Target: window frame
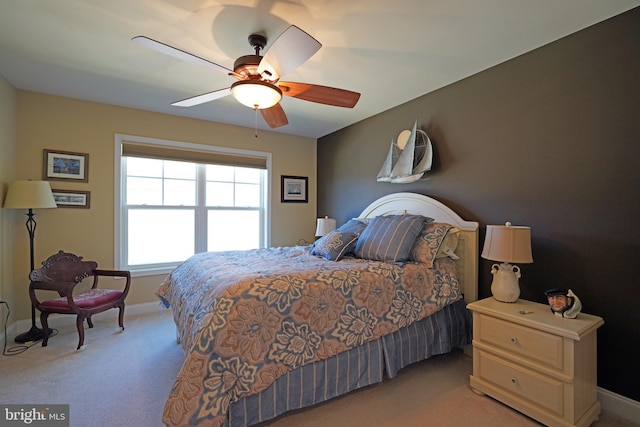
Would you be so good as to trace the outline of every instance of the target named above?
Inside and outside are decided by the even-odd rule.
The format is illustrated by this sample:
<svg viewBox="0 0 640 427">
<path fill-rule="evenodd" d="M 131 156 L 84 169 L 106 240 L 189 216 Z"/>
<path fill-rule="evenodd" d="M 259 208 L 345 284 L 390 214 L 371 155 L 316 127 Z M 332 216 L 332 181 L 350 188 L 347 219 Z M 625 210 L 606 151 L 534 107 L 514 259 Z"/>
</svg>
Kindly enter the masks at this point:
<svg viewBox="0 0 640 427">
<path fill-rule="evenodd" d="M 170 273 L 177 264 L 165 264 L 161 266 L 138 268 L 128 266 L 126 259 L 127 253 L 123 245 L 127 242 L 126 235 L 127 231 L 124 216 L 127 212 L 122 199 L 124 192 L 124 181 L 122 177 L 122 158 L 123 144 L 134 143 L 142 147 L 157 147 L 180 150 L 198 151 L 210 154 L 232 155 L 242 157 L 263 158 L 266 165 L 263 196 L 264 214 L 261 237 L 261 243 L 265 248 L 271 245 L 271 215 L 272 161 L 272 153 L 266 152 L 215 146 L 178 141 L 122 134 L 115 134 L 114 139 L 114 264 L 116 269 L 123 269 L 131 271 L 132 276 L 146 276 Z"/>
</svg>

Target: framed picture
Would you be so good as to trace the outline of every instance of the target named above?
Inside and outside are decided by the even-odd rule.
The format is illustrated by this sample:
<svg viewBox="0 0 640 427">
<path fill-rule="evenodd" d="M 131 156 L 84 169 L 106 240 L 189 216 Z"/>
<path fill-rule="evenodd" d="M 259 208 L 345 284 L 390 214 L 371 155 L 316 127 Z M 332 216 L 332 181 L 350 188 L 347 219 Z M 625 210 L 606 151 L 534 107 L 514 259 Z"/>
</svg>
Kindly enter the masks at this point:
<svg viewBox="0 0 640 427">
<path fill-rule="evenodd" d="M 90 209 L 90 192 L 86 191 L 64 190 L 52 189 L 53 196 L 56 203 L 59 208 L 79 208 Z"/>
<path fill-rule="evenodd" d="M 43 179 L 48 180 L 73 180 L 81 182 L 88 182 L 88 154 L 79 153 L 44 149 L 43 170 Z"/>
<path fill-rule="evenodd" d="M 283 176 L 281 178 L 281 202 L 291 202 L 308 203 L 308 177 L 290 176 Z"/>
</svg>

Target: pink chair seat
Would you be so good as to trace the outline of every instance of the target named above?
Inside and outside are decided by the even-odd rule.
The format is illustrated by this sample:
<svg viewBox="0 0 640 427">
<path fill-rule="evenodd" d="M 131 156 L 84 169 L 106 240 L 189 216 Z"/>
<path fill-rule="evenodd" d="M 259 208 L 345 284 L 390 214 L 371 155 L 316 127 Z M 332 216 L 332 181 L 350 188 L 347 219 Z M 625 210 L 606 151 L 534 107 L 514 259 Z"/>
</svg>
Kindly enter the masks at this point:
<svg viewBox="0 0 640 427">
<path fill-rule="evenodd" d="M 103 289 L 89 289 L 73 297 L 73 300 L 78 307 L 83 308 L 93 308 L 116 300 L 121 297 L 123 292 L 119 290 Z M 70 308 L 68 303 L 67 296 L 41 302 L 41 307 L 51 309 L 56 309 L 69 310 Z"/>
</svg>

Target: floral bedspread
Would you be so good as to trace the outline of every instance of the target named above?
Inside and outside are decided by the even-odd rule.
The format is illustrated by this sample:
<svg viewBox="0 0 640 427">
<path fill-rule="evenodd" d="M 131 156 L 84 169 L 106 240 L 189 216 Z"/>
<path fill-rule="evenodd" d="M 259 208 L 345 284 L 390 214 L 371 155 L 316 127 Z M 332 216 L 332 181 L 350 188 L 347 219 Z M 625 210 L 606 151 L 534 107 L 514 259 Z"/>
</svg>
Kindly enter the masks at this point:
<svg viewBox="0 0 640 427">
<path fill-rule="evenodd" d="M 162 421 L 169 426 L 219 426 L 223 424 L 230 404 L 238 398 L 259 392 L 267 387 L 279 376 L 304 364 L 327 358 L 394 331 L 431 314 L 448 304 L 461 298 L 454 262 L 447 258 L 438 259 L 433 270 L 422 264 L 397 265 L 346 257 L 337 263 L 310 254 L 311 246 L 290 247 L 197 254 L 176 268 L 157 289 L 157 296 L 171 307 L 186 355 L 186 359 L 167 400 Z"/>
</svg>

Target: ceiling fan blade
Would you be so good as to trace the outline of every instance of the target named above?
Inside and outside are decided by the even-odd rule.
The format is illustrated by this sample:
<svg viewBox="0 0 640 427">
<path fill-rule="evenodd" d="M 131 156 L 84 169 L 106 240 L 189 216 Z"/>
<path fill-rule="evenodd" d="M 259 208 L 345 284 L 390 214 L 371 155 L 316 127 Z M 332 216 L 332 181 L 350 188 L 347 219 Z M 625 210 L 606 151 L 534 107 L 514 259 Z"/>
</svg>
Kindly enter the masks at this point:
<svg viewBox="0 0 640 427">
<path fill-rule="evenodd" d="M 283 109 L 279 103 L 272 107 L 265 109 L 260 109 L 262 116 L 266 122 L 271 128 L 275 128 L 283 126 L 289 123 L 286 115 Z"/>
<path fill-rule="evenodd" d="M 215 100 L 231 94 L 230 88 L 226 88 L 188 98 L 183 100 L 172 103 L 171 105 L 175 106 L 184 107 L 189 107 L 201 104 Z"/>
<path fill-rule="evenodd" d="M 263 57 L 258 68 L 258 73 L 267 79 L 274 81 L 287 73 L 292 71 L 313 56 L 322 46 L 317 40 L 296 26 L 292 25 L 285 30 L 273 43 Z"/>
<path fill-rule="evenodd" d="M 187 52 L 160 42 L 144 36 L 136 36 L 131 40 L 141 45 L 178 59 L 201 65 L 215 69 L 226 74 L 232 73 L 232 70 Z"/>
<path fill-rule="evenodd" d="M 308 101 L 323 104 L 348 108 L 354 108 L 360 97 L 360 93 L 337 88 L 311 84 L 291 82 L 284 82 L 280 81 L 278 85 L 284 95 L 289 96 Z"/>
</svg>

